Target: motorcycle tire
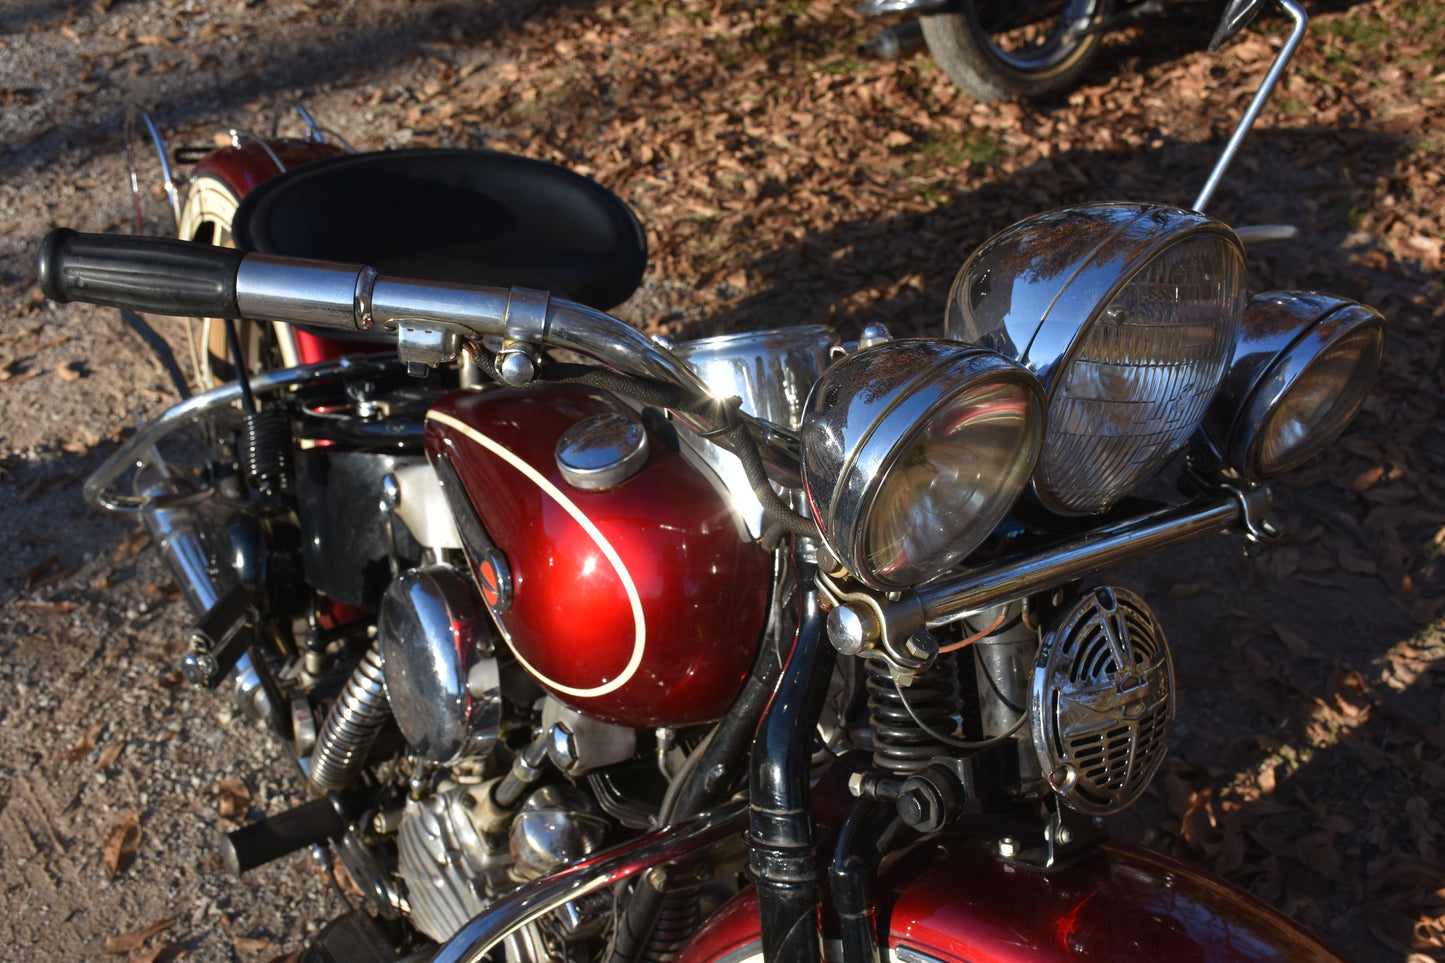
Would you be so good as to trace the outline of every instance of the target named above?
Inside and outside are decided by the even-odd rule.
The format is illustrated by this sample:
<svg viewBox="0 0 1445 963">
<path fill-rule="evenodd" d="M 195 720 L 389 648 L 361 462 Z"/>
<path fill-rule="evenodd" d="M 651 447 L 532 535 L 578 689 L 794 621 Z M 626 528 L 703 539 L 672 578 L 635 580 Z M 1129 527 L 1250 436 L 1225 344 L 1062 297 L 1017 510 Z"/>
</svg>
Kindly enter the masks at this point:
<svg viewBox="0 0 1445 963">
<path fill-rule="evenodd" d="M 1004 23 L 1019 6 L 1002 0 L 956 0 L 947 10 L 921 16 L 922 32 L 931 56 L 958 87 L 983 103 L 1016 97 L 1041 100 L 1071 90 L 1098 51 L 1102 34 L 1095 32 L 1069 38 L 1066 11 L 1073 7 L 1096 23 L 1110 16 L 1115 0 L 1068 0 L 1048 4 L 1048 12 L 1023 24 Z"/>
</svg>

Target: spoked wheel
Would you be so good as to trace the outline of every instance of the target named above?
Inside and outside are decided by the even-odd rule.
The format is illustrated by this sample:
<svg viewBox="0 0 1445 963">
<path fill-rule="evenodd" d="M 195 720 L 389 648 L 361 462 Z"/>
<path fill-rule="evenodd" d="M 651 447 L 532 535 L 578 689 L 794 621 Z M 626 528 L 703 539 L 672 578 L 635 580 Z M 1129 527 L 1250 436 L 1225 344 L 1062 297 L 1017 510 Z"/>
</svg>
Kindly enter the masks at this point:
<svg viewBox="0 0 1445 963">
<path fill-rule="evenodd" d="M 922 33 L 933 58 L 960 88 L 985 103 L 1012 97 L 1043 98 L 1071 89 L 1096 52 L 1102 35 L 1091 29 L 1110 15 L 1115 0 L 1057 0 L 1025 4 L 1012 0 L 957 0 L 948 10 L 921 16 Z"/>
<path fill-rule="evenodd" d="M 240 201 L 235 191 L 220 178 L 203 174 L 192 179 L 182 204 L 178 234 L 183 239 L 233 248 L 232 222 Z M 224 322 L 218 318 L 191 319 L 190 341 L 196 380 L 201 390 L 207 390 L 236 377 L 235 362 L 227 342 Z M 287 357 L 272 325 L 242 320 L 237 322 L 239 338 L 247 370 L 253 374 L 297 363 L 294 357 Z"/>
</svg>

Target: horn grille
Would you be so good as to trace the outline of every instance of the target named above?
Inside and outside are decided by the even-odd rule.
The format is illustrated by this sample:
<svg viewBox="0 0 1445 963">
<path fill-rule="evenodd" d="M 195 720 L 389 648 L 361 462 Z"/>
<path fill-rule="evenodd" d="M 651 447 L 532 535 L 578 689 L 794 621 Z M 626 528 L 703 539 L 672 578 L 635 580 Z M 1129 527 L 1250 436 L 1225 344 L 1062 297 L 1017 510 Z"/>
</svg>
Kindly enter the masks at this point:
<svg viewBox="0 0 1445 963">
<path fill-rule="evenodd" d="M 1164 635 L 1152 613 L 1140 598 L 1126 590 L 1102 587 L 1088 593 L 1055 621 L 1046 634 L 1035 670 L 1031 708 L 1034 743 L 1051 788 L 1072 808 L 1091 815 L 1106 815 L 1126 808 L 1142 793 L 1165 756 L 1167 729 L 1174 713 L 1172 665 Z"/>
</svg>

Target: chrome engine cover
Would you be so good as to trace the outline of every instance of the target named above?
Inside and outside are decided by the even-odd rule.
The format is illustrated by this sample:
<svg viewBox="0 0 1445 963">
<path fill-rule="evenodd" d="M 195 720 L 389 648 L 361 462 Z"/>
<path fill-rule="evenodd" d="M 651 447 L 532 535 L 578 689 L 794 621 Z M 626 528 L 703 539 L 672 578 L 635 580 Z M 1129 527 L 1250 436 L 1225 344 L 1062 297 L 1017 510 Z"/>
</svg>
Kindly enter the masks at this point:
<svg viewBox="0 0 1445 963">
<path fill-rule="evenodd" d="M 500 642 L 470 578 L 445 565 L 411 569 L 394 579 L 383 597 L 378 623 L 378 641 L 385 664 L 385 685 L 393 716 L 415 754 L 441 765 L 452 765 L 469 755 L 484 755 L 496 741 L 501 717 L 500 671 L 493 655 Z"/>
<path fill-rule="evenodd" d="M 1049 785 L 1070 807 L 1090 815 L 1106 815 L 1125 809 L 1143 792 L 1165 756 L 1167 728 L 1174 715 L 1174 687 L 1170 655 L 1161 627 L 1141 598 L 1125 590 L 1103 586 L 1092 590 L 1056 619 L 1043 640 L 1034 675 L 1030 713 L 1034 745 Z"/>
<path fill-rule="evenodd" d="M 568 784 L 544 786 L 534 791 L 518 808 L 508 836 L 488 840 L 473 818 L 491 809 L 487 801 L 490 785 L 455 786 L 425 798 L 407 800 L 397 832 L 397 874 L 403 882 L 411 919 L 416 928 L 439 943 L 449 939 L 499 895 L 526 881 L 597 852 L 609 825 L 586 795 Z M 610 892 L 573 900 L 551 916 L 526 928 L 505 943 L 508 963 L 534 963 L 551 957 L 542 947 L 550 940 L 568 941 L 594 935 L 611 917 L 613 907 Z"/>
<path fill-rule="evenodd" d="M 467 813 L 478 809 L 478 803 L 468 793 L 486 791 L 480 787 L 455 787 L 422 799 L 408 799 L 397 834 L 398 874 L 404 882 L 412 921 L 416 928 L 434 940 L 445 941 L 488 905 L 489 880 L 505 880 L 506 864 L 511 860 L 504 839 L 498 852 L 491 851 Z"/>
</svg>

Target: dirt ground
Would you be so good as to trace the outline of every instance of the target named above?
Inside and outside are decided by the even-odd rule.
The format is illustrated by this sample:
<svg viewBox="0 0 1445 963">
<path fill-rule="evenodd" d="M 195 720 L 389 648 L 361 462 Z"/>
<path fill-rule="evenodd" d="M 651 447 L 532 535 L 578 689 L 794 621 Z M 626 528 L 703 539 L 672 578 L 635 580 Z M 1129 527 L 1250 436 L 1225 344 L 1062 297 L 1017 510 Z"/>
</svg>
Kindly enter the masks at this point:
<svg viewBox="0 0 1445 963">
<path fill-rule="evenodd" d="M 169 375 L 144 340 L 107 310 L 44 304 L 34 286 L 34 248 L 50 226 L 125 231 L 131 216 L 120 127 L 128 106 L 149 106 L 172 144 L 203 145 L 229 124 L 264 132 L 295 98 L 362 148 L 479 144 L 568 163 L 627 198 L 647 228 L 653 267 L 620 316 L 675 337 L 803 322 L 832 322 L 846 338 L 876 319 L 900 333 L 936 333 L 951 276 L 971 248 L 1020 216 L 1059 204 L 1120 197 L 1189 203 L 1285 27 L 1269 18 L 1220 54 L 1202 50 L 1221 4 L 1178 2 L 1116 34 L 1077 94 L 1049 107 L 973 104 L 921 54 L 893 64 L 858 60 L 854 48 L 877 29 L 837 0 L 647 0 L 452 2 L 444 0 L 0 0 L 0 545 L 0 958 L 273 960 L 296 950 L 340 904 L 302 856 L 231 881 L 212 845 L 216 832 L 300 800 L 295 779 L 224 700 L 188 689 L 175 671 L 187 614 L 133 519 L 100 517 L 81 502 L 80 482 L 128 430 L 179 400 Z M 1393 337 L 1377 391 L 1341 445 L 1279 484 L 1275 511 L 1286 540 L 1258 558 L 1225 538 L 1190 546 L 1119 574 L 1155 605 L 1171 639 L 1181 696 L 1167 767 L 1145 801 L 1115 821 L 1117 831 L 1201 864 L 1270 901 L 1363 961 L 1445 960 L 1445 650 L 1439 618 L 1445 606 L 1441 334 L 1442 14 L 1419 0 L 1319 3 L 1307 47 L 1210 209 L 1232 224 L 1298 224 L 1300 237 L 1250 250 L 1252 287 L 1329 289 L 1379 306 Z M 161 225 L 154 157 L 141 151 L 142 202 L 151 226 Z M 156 332 L 180 353 L 180 326 L 158 322 Z"/>
</svg>

